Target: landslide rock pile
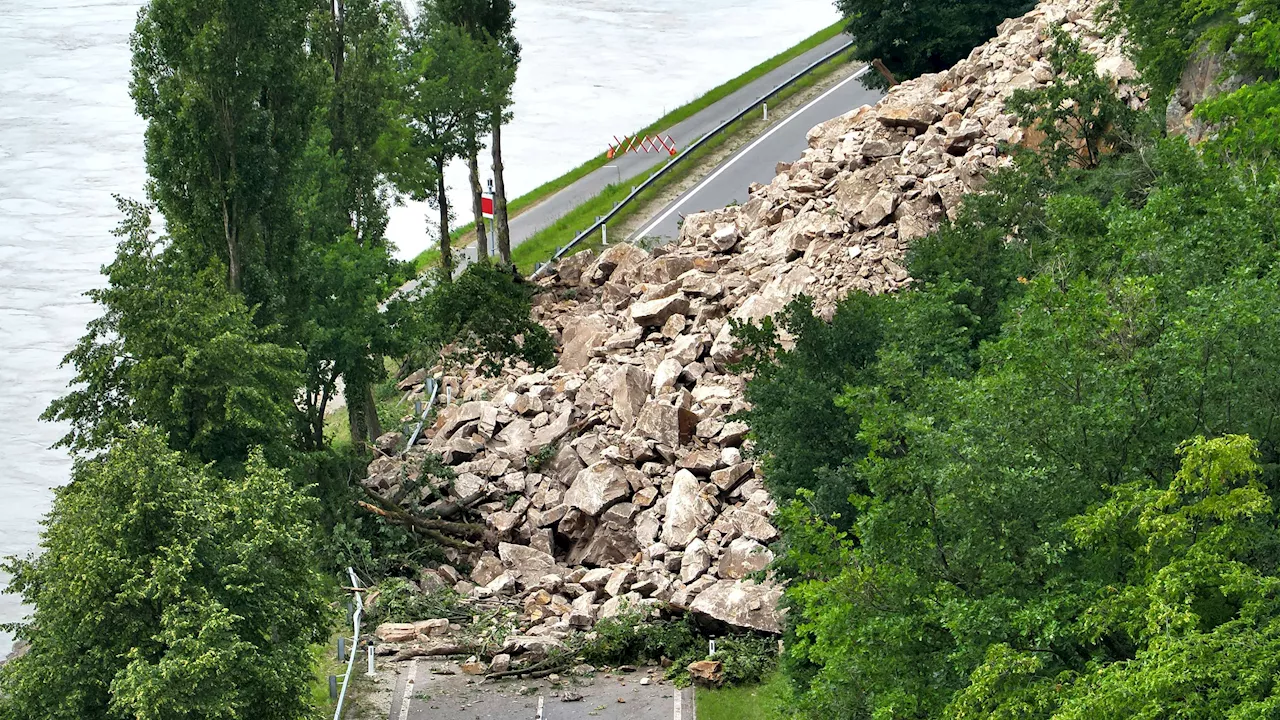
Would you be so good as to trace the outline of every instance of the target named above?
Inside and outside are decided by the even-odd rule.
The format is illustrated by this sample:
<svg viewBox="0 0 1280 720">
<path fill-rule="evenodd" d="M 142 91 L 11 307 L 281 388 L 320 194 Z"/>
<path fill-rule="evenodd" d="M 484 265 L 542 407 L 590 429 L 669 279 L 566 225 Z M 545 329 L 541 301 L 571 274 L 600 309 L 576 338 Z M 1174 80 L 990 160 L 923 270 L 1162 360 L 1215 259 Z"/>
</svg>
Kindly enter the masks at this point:
<svg viewBox="0 0 1280 720">
<path fill-rule="evenodd" d="M 366 486 L 385 497 L 399 495 L 405 481 L 418 481 L 423 457 L 436 452 L 459 474 L 452 484 L 418 489 L 409 499 L 416 511 L 459 501 L 475 503 L 489 530 L 486 551 L 457 559 L 475 570 L 461 581 L 452 566 L 439 569 L 440 578 L 474 598 L 506 598 L 522 612 L 523 637 L 560 637 L 630 607 L 678 607 L 736 626 L 779 633 L 779 588 L 747 579 L 772 559 L 768 544 L 779 536 L 770 516 L 777 510 L 749 453 L 746 425 L 731 418 L 743 405 L 744 380 L 727 371 L 735 356 L 729 319 L 757 321 L 782 309 L 795 295 L 808 294 L 825 313 L 849 292 L 890 293 L 912 282 L 901 260 L 908 245 L 957 212 L 964 195 L 982 189 L 985 175 L 1008 162 L 1001 145 L 1035 142 L 1003 109 L 1014 89 L 1042 86 L 1053 78 L 1046 59 L 1051 27 L 1079 37 L 1134 105 L 1144 99 L 1125 84 L 1136 76 L 1117 39 L 1106 39 L 1092 20 L 1097 1 L 1057 0 L 1001 25 L 998 36 L 948 71 L 900 84 L 876 107 L 864 106 L 812 129 L 807 150 L 766 186 L 754 185 L 744 205 L 688 216 L 677 242 L 649 253 L 625 243 L 567 258 L 544 281 L 534 313 L 558 337 L 562 350 L 558 366 L 545 372 L 513 371 L 498 379 L 452 378 L 456 400 L 404 459 L 383 458 L 372 465 Z"/>
</svg>

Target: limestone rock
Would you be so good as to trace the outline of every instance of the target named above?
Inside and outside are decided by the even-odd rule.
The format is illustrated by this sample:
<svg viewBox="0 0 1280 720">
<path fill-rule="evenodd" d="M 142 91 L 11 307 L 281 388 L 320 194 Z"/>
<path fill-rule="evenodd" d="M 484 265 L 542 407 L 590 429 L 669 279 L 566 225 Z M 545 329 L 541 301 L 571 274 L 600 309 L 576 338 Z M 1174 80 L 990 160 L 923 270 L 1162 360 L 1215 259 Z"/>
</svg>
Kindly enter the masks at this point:
<svg viewBox="0 0 1280 720">
<path fill-rule="evenodd" d="M 782 594 L 781 588 L 770 585 L 758 585 L 751 581 L 739 580 L 720 580 L 698 594 L 690 606 L 691 612 L 738 627 L 748 628 L 766 633 L 781 634 L 783 629 L 782 616 L 777 604 Z"/>
<path fill-rule="evenodd" d="M 586 366 L 591 359 L 593 351 L 611 337 L 613 333 L 607 320 L 603 316 L 593 315 L 575 319 L 565 327 L 562 337 L 562 350 L 560 358 L 560 367 L 569 370 L 575 370 Z"/>
<path fill-rule="evenodd" d="M 671 492 L 667 496 L 666 516 L 662 531 L 662 541 L 671 548 L 682 549 L 695 539 L 702 528 L 710 522 L 714 514 L 714 508 L 702 493 L 700 485 L 695 476 L 687 470 L 682 470 L 676 474 Z"/>
<path fill-rule="evenodd" d="M 531 547 L 504 542 L 499 544 L 499 556 L 502 564 L 506 571 L 514 575 L 521 585 L 527 588 L 538 586 L 542 577 L 552 571 L 556 566 L 554 557 Z"/>
<path fill-rule="evenodd" d="M 721 557 L 718 566 L 718 573 L 722 578 L 731 579 L 740 579 L 752 573 L 764 570 L 773 559 L 773 553 L 756 541 L 746 538 L 739 538 L 732 541 Z"/>
<path fill-rule="evenodd" d="M 645 327 L 660 327 L 674 314 L 686 314 L 690 307 L 688 298 L 681 293 L 677 293 L 668 297 L 633 304 L 630 311 L 632 319 L 638 324 Z"/>
<path fill-rule="evenodd" d="M 598 516 L 606 507 L 630 495 L 630 484 L 624 469 L 606 461 L 602 461 L 594 464 L 578 473 L 572 485 L 564 496 L 565 504 L 579 509 L 591 516 Z"/>
</svg>

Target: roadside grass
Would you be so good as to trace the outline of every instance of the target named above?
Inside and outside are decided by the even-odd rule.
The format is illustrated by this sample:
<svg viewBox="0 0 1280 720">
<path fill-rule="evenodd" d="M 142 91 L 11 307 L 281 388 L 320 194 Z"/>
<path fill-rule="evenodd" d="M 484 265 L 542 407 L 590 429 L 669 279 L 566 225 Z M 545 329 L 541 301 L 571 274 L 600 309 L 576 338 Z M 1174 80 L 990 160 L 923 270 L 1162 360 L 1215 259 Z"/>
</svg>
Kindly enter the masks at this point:
<svg viewBox="0 0 1280 720">
<path fill-rule="evenodd" d="M 643 135 L 663 131 L 701 111 L 784 64 L 835 37 L 843 31 L 843 20 L 821 30 L 795 46 L 761 63 L 737 77 L 726 82 L 687 104 L 672 110 L 632 135 Z M 610 162 L 604 152 L 566 173 L 509 202 L 508 211 L 512 217 Z M 427 249 L 414 258 L 413 263 L 419 274 L 429 268 L 439 264 L 439 250 Z M 474 221 L 451 231 L 451 237 L 454 242 L 465 240 L 474 232 Z M 466 247 L 467 241 L 458 247 Z"/>
<path fill-rule="evenodd" d="M 604 215 L 629 194 L 632 183 L 638 185 L 644 180 L 636 177 L 630 184 L 608 186 L 600 193 L 512 250 L 512 260 L 524 274 L 531 273 L 536 263 L 549 260 L 559 248 L 572 240 L 577 234 L 591 225 L 597 217 Z M 611 220 L 611 225 L 620 226 L 647 207 L 652 201 L 670 187 L 686 178 L 689 170 L 753 124 L 757 118 L 748 116 L 731 125 L 681 161 L 683 169 L 677 168 L 651 185 Z M 836 57 L 776 96 L 771 102 L 780 104 L 798 93 L 811 87 L 851 61 L 853 54 L 852 50 Z M 599 232 L 576 247 L 571 254 L 601 247 L 603 238 Z M 610 242 L 624 242 L 626 237 L 613 237 Z"/>
<path fill-rule="evenodd" d="M 775 673 L 762 685 L 732 687 L 715 690 L 700 688 L 696 691 L 697 720 L 782 720 L 786 683 L 781 673 Z"/>
</svg>

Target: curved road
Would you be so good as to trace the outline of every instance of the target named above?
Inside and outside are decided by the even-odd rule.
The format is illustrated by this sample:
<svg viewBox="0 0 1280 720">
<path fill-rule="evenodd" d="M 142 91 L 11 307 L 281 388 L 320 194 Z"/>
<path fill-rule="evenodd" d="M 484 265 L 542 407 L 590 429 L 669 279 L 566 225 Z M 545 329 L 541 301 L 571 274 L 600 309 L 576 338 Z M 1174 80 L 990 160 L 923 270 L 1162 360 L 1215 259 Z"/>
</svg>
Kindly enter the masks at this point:
<svg viewBox="0 0 1280 720">
<path fill-rule="evenodd" d="M 862 68 L 806 105 L 772 125 L 758 138 L 729 157 L 706 178 L 647 220 L 629 240 L 634 241 L 648 236 L 669 240 L 678 237 L 680 220 L 685 215 L 700 211 L 725 207 L 736 202 L 746 202 L 749 184 L 756 182 L 767 184 L 775 177 L 776 163 L 797 160 L 808 146 L 807 133 L 813 127 L 863 105 L 876 103 L 885 95 L 882 90 L 865 88 L 860 80 L 871 68 Z"/>
</svg>

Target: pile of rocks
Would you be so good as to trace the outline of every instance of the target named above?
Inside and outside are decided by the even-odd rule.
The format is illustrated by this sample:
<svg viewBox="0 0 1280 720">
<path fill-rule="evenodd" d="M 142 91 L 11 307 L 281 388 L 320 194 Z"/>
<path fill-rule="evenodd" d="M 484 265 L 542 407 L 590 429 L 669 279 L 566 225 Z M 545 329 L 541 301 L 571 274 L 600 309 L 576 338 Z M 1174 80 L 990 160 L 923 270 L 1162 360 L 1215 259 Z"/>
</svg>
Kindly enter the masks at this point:
<svg viewBox="0 0 1280 720">
<path fill-rule="evenodd" d="M 771 184 L 753 186 L 746 204 L 686 217 L 678 242 L 650 253 L 625 244 L 567 257 L 544 282 L 534 313 L 561 342 L 559 366 L 545 372 L 514 371 L 498 379 L 451 378 L 458 402 L 446 407 L 404 461 L 387 457 L 372 464 L 366 486 L 384 496 L 395 495 L 406 480 L 417 481 L 424 455 L 436 452 L 459 473 L 454 483 L 415 490 L 415 510 L 476 497 L 490 533 L 487 551 L 457 560 L 475 569 L 463 580 L 450 568 L 439 571 L 458 591 L 476 598 L 507 597 L 521 609 L 525 631 L 515 646 L 532 637 L 558 637 L 631 607 L 679 607 L 731 625 L 777 634 L 782 627 L 776 586 L 747 579 L 773 559 L 768 544 L 779 536 L 771 518 L 776 508 L 749 453 L 748 428 L 732 416 L 744 408 L 744 381 L 727 370 L 736 356 L 729 320 L 760 321 L 803 292 L 826 314 L 849 292 L 888 293 L 911 283 L 901 258 L 910 242 L 933 231 L 944 216 L 954 216 L 964 195 L 982 188 L 985 175 L 1008 162 L 1000 145 L 1036 142 L 1003 109 L 1013 90 L 1041 86 L 1053 78 L 1045 58 L 1050 28 L 1059 27 L 1080 38 L 1135 105 L 1143 98 L 1124 84 L 1136 75 L 1117 39 L 1107 39 L 1092 21 L 1096 0 L 1057 0 L 1001 25 L 998 36 L 949 71 L 897 85 L 877 107 L 864 106 L 812 129 L 804 156 L 780 167 Z"/>
</svg>

